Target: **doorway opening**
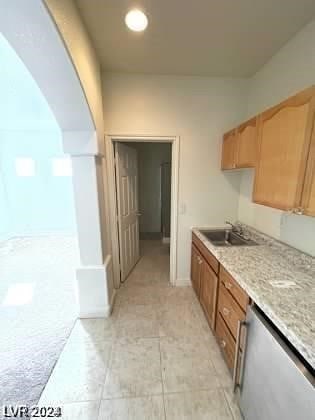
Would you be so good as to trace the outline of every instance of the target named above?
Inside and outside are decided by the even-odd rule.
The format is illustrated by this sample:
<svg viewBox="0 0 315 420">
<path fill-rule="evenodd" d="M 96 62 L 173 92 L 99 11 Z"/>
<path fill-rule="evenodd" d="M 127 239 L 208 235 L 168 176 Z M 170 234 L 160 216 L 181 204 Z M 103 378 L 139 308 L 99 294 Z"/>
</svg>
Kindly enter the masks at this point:
<svg viewBox="0 0 315 420">
<path fill-rule="evenodd" d="M 168 280 L 172 285 L 176 285 L 176 251 L 177 229 L 177 202 L 179 139 L 175 137 L 165 138 L 108 136 L 106 140 L 110 201 L 110 215 L 113 227 L 112 246 L 116 289 L 125 282 L 140 259 L 140 264 L 150 264 L 149 261 L 160 260 L 163 271 Z"/>
<path fill-rule="evenodd" d="M 30 73 L 6 39 L 0 33 L 0 88 L 1 92 L 0 105 L 1 114 L 0 125 L 0 297 L 0 331 L 0 400 L 7 404 L 32 406 L 36 404 L 77 318 L 78 309 L 75 286 L 75 270 L 79 263 L 79 258 L 73 194 L 71 159 L 62 151 L 62 133 L 42 93 Z"/>
</svg>

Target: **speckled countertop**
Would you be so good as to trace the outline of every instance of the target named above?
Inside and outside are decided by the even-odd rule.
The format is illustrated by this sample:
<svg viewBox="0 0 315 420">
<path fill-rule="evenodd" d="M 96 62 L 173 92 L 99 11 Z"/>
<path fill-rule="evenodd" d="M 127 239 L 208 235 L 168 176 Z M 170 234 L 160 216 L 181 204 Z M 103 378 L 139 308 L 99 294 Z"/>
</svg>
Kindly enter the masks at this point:
<svg viewBox="0 0 315 420">
<path fill-rule="evenodd" d="M 245 225 L 241 225 L 249 237 L 259 243 L 259 246 L 216 247 L 202 235 L 201 230 L 213 229 L 211 227 L 193 228 L 193 231 L 209 250 L 235 279 L 240 285 L 313 368 L 315 370 L 315 258 L 311 257 L 265 235 Z M 290 282 L 290 287 L 284 287 L 283 282 Z"/>
</svg>

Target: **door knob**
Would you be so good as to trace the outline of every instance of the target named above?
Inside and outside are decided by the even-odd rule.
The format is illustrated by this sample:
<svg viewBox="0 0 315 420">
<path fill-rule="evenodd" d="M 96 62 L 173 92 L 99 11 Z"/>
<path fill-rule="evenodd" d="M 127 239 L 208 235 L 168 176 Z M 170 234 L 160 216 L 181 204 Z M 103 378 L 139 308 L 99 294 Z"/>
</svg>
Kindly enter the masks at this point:
<svg viewBox="0 0 315 420">
<path fill-rule="evenodd" d="M 227 316 L 230 314 L 230 310 L 224 307 L 223 310 L 223 314 Z"/>
<path fill-rule="evenodd" d="M 138 212 L 135 214 L 139 217 L 142 216 L 142 213 Z"/>
</svg>

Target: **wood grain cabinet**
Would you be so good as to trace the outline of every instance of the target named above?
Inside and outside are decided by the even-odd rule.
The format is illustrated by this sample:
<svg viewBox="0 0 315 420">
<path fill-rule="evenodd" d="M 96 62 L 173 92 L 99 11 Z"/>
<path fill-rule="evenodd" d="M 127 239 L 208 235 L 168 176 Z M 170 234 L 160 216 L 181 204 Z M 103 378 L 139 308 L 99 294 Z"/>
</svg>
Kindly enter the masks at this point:
<svg viewBox="0 0 315 420">
<path fill-rule="evenodd" d="M 240 126 L 223 135 L 222 157 L 221 166 L 222 170 L 248 168 L 252 167 L 256 169 L 253 197 L 255 203 L 287 211 L 291 211 L 296 214 L 303 214 L 315 217 L 315 86 L 312 86 L 240 125 Z"/>
<path fill-rule="evenodd" d="M 219 288 L 217 310 L 217 316 L 215 333 L 223 355 L 230 370 L 234 369 L 235 363 L 235 357 L 238 352 L 239 355 L 238 363 L 239 362 L 242 350 L 244 347 L 244 335 L 240 329 L 240 349 L 237 351 L 236 347 L 239 322 L 245 319 L 246 315 L 247 307 L 249 303 L 249 298 L 246 293 L 229 273 L 225 269 L 221 264 L 220 268 L 219 280 Z M 239 368 L 240 364 L 236 364 L 237 373 Z"/>
<path fill-rule="evenodd" d="M 230 370 L 234 369 L 233 368 L 235 355 L 235 344 L 236 346 L 235 340 L 228 329 L 220 313 L 217 315 L 216 328 L 216 335 L 217 341 L 223 354 L 227 364 Z"/>
<path fill-rule="evenodd" d="M 214 330 L 215 326 L 216 314 L 217 290 L 218 290 L 218 278 L 212 269 L 205 261 L 202 265 L 201 273 L 200 286 L 200 303 L 204 311 L 206 317 L 210 326 Z"/>
<path fill-rule="evenodd" d="M 191 282 L 204 312 L 209 325 L 214 331 L 215 327 L 217 302 L 218 284 L 219 280 L 218 279 L 219 264 L 215 257 L 211 254 L 197 236 L 193 234 L 191 257 Z"/>
<path fill-rule="evenodd" d="M 255 117 L 240 125 L 237 129 L 237 140 L 236 163 L 236 168 L 251 168 L 255 167 L 257 158 L 257 118 Z"/>
<path fill-rule="evenodd" d="M 304 202 L 310 214 L 314 195 L 312 191 L 314 181 L 310 181 L 314 169 L 311 168 L 312 162 L 308 163 L 310 174 L 306 172 L 312 138 L 315 113 L 315 88 L 313 87 L 290 98 L 260 115 L 259 130 L 259 156 L 256 171 L 253 200 L 257 203 L 284 210 L 301 209 Z M 308 187 L 304 189 L 305 182 L 309 183 Z M 306 195 L 311 198 L 306 199 Z"/>
<path fill-rule="evenodd" d="M 238 322 L 245 319 L 245 312 L 241 308 L 238 303 L 229 292 L 226 288 L 222 282 L 220 282 L 219 291 L 218 310 L 233 336 L 235 340 L 236 339 L 238 327 Z"/>
<path fill-rule="evenodd" d="M 191 277 L 192 285 L 195 291 L 210 327 L 214 332 L 224 358 L 231 371 L 235 365 L 238 373 L 239 363 L 235 364 L 236 355 L 239 354 L 238 361 L 240 360 L 243 344 L 243 337 L 240 333 L 240 345 L 238 350 L 236 347 L 239 321 L 245 319 L 247 307 L 249 303 L 249 298 L 246 293 L 229 273 L 224 268 L 194 233 L 192 239 L 191 268 Z"/>
<path fill-rule="evenodd" d="M 309 154 L 304 185 L 303 188 L 301 206 L 301 211 L 306 215 L 315 217 L 315 128 L 313 132 L 311 145 Z"/>
<path fill-rule="evenodd" d="M 249 302 L 249 298 L 247 294 L 246 293 L 235 280 L 227 271 L 223 266 L 221 266 L 220 271 L 220 280 L 222 284 L 231 295 L 245 313 L 247 308 Z"/>
<path fill-rule="evenodd" d="M 203 261 L 200 253 L 197 248 L 193 245 L 192 244 L 191 259 L 191 279 L 192 285 L 198 298 L 199 298 L 200 290 L 200 288 L 201 266 Z"/>
<path fill-rule="evenodd" d="M 237 146 L 237 135 L 236 130 L 233 130 L 223 135 L 222 155 L 221 168 L 224 170 L 234 169 L 236 168 Z"/>
<path fill-rule="evenodd" d="M 226 133 L 223 138 L 221 169 L 228 170 L 242 168 L 248 168 L 255 167 L 257 154 L 257 122 L 255 117 L 242 124 L 237 128 Z"/>
</svg>

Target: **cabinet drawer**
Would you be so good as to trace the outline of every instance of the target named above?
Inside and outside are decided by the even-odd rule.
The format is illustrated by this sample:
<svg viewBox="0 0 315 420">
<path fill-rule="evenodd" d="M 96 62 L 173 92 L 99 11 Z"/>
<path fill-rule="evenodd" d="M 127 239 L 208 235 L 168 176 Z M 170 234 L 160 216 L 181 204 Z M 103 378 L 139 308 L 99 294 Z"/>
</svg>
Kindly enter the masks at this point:
<svg viewBox="0 0 315 420">
<path fill-rule="evenodd" d="M 237 335 L 238 321 L 245 319 L 245 314 L 238 304 L 236 302 L 232 296 L 225 287 L 221 281 L 219 287 L 218 310 L 219 312 L 229 328 L 235 340 Z"/>
<path fill-rule="evenodd" d="M 220 269 L 220 274 L 219 276 L 221 281 L 225 287 L 230 293 L 245 312 L 246 312 L 247 307 L 249 299 L 247 294 L 246 293 L 239 285 L 229 273 L 225 270 L 223 266 L 221 266 Z"/>
<path fill-rule="evenodd" d="M 235 353 L 235 341 L 233 337 L 225 324 L 223 319 L 219 313 L 216 322 L 216 337 L 227 364 L 230 370 L 233 369 Z"/>
<path fill-rule="evenodd" d="M 205 246 L 199 238 L 193 233 L 192 236 L 193 244 L 197 247 L 199 251 L 214 271 L 217 274 L 219 270 L 219 263 L 217 260 Z"/>
</svg>

